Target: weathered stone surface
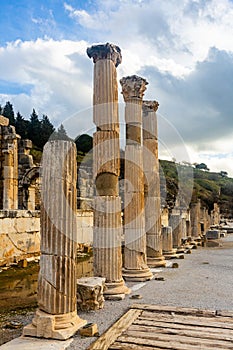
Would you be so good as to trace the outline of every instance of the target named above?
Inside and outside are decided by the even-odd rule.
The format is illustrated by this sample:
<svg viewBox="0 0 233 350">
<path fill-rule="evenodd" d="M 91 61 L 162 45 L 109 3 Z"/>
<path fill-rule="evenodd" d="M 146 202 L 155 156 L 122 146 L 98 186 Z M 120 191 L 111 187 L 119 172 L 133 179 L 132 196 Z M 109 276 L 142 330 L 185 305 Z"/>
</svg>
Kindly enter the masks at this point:
<svg viewBox="0 0 233 350">
<path fill-rule="evenodd" d="M 60 340 L 48 339 L 38 339 L 27 337 L 18 337 L 20 338 L 16 338 L 9 342 L 2 345 L 1 345 L 0 349 L 3 350 L 13 350 L 11 349 L 20 350 L 36 350 L 34 349 L 47 350 L 49 349 L 54 350 L 65 350 L 69 347 L 73 340 L 73 339 L 66 340 L 61 342 Z"/>
<path fill-rule="evenodd" d="M 38 280 L 38 309 L 31 325 L 24 327 L 24 335 L 48 338 L 61 339 L 66 339 L 70 337 L 81 327 L 87 322 L 77 317 L 76 294 L 76 267 L 75 262 L 77 246 L 76 207 L 76 182 L 77 178 L 76 151 L 75 143 L 68 141 L 49 141 L 44 147 L 42 169 L 42 199 L 41 222 L 41 251 L 40 268 Z"/>
<path fill-rule="evenodd" d="M 145 79 L 136 75 L 132 75 L 132 76 L 123 77 L 120 81 L 120 83 L 122 87 L 122 93 L 124 97 L 125 102 L 129 101 L 132 99 L 139 99 L 142 101 L 143 96 L 146 89 L 146 85 L 149 83 Z M 126 120 L 128 120 L 128 116 L 126 116 Z M 130 106 L 126 106 L 129 107 L 130 109 Z"/>
<path fill-rule="evenodd" d="M 97 277 L 84 277 L 77 280 L 77 306 L 78 310 L 86 311 L 102 309 L 104 306 L 104 298 L 103 294 L 105 286 L 105 278 Z"/>
<path fill-rule="evenodd" d="M 173 212 L 170 216 L 169 221 L 169 226 L 173 227 L 172 228 L 173 242 L 173 246 L 174 248 L 178 248 L 181 246 L 182 238 L 182 237 L 181 218 L 179 214 L 173 214 Z"/>
<path fill-rule="evenodd" d="M 120 172 L 120 156 L 119 135 L 116 131 L 97 131 L 93 136 L 93 157 L 95 161 L 93 165 L 93 177 L 96 178 L 99 174 L 106 173 L 110 173 L 119 176 Z"/>
<path fill-rule="evenodd" d="M 89 58 L 93 58 L 93 62 L 95 63 L 99 60 L 111 60 L 115 63 L 116 68 L 122 61 L 121 51 L 119 47 L 115 45 L 110 43 L 108 43 L 104 44 L 94 45 L 88 48 L 87 49 L 87 54 Z"/>
<path fill-rule="evenodd" d="M 145 207 L 146 236 L 147 254 L 147 264 L 151 267 L 165 266 L 165 260 L 162 254 L 161 221 L 160 202 L 160 185 L 159 170 L 158 151 L 157 128 L 157 122 L 156 111 L 158 107 L 158 103 L 155 101 L 143 101 L 143 137 L 143 157 L 144 179 Z"/>
<path fill-rule="evenodd" d="M 34 255 L 38 255 L 40 251 L 40 223 L 39 212 L 19 211 L 6 211 L 0 211 L 0 266 L 6 264 L 10 264 L 15 261 L 18 261 L 27 257 Z"/>
<path fill-rule="evenodd" d="M 143 153 L 141 141 L 138 137 L 139 132 L 137 128 L 140 128 L 140 135 L 142 126 L 142 98 L 147 84 L 146 80 L 140 77 L 133 75 L 134 76 L 122 78 L 120 82 L 122 86 L 122 92 L 126 103 L 125 112 L 125 119 L 126 123 L 127 137 L 130 136 L 130 140 L 126 139 L 125 160 L 125 198 L 124 221 L 124 230 L 125 242 L 123 275 L 126 280 L 135 281 L 143 281 L 151 279 L 153 276 L 147 265 L 146 258 L 146 239 L 145 224 L 144 201 L 144 189 L 143 158 L 142 160 Z M 136 128 L 134 123 L 138 123 Z"/>
<path fill-rule="evenodd" d="M 0 116 L 0 126 L 8 126 L 9 124 L 9 119 L 1 115 Z"/>
<path fill-rule="evenodd" d="M 198 203 L 192 203 L 190 207 L 190 212 L 191 230 L 191 236 L 196 239 L 197 238 L 201 236 L 201 232 L 200 217 L 200 201 L 196 202 Z"/>
<path fill-rule="evenodd" d="M 173 248 L 173 240 L 172 231 L 172 227 L 168 226 L 166 227 L 162 227 L 162 248 L 164 257 L 167 259 L 176 255 L 176 249 Z"/>
<path fill-rule="evenodd" d="M 94 64 L 94 83 L 93 106 L 93 120 L 97 127 L 97 131 L 94 136 L 94 150 L 93 154 L 94 174 L 93 174 L 97 190 L 94 202 L 94 219 L 93 242 L 94 268 L 94 275 L 101 277 L 106 278 L 106 290 L 104 294 L 110 299 L 118 298 L 122 299 L 129 290 L 124 284 L 121 268 L 122 266 L 121 243 L 122 228 L 121 223 L 121 201 L 118 195 L 118 177 L 120 173 L 120 162 L 119 127 L 118 104 L 118 87 L 116 67 L 121 61 L 121 53 L 119 47 L 108 43 L 104 45 L 97 45 L 93 46 L 87 50 L 88 56 L 93 58 Z"/>
</svg>

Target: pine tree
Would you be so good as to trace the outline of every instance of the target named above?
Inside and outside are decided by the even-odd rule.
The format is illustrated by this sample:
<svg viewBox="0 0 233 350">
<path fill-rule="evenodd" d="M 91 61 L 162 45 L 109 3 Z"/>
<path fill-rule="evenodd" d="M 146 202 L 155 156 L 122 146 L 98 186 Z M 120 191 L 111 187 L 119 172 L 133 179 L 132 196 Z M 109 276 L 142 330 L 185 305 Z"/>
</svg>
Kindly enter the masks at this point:
<svg viewBox="0 0 233 350">
<path fill-rule="evenodd" d="M 40 123 L 41 123 L 40 148 L 44 148 L 43 147 L 48 140 L 49 140 L 50 136 L 54 133 L 55 129 L 53 125 L 50 121 L 47 115 L 43 115 L 42 119 Z"/>
<path fill-rule="evenodd" d="M 59 128 L 58 127 L 57 132 L 54 133 L 53 138 L 53 139 L 60 140 L 70 141 L 71 140 L 68 136 L 66 131 L 62 123 Z"/>
<path fill-rule="evenodd" d="M 18 112 L 17 111 L 17 115 L 15 123 L 16 130 L 17 134 L 19 134 L 23 140 L 24 139 L 31 138 L 28 135 L 28 133 L 29 121 L 24 119 L 22 115 Z"/>
<path fill-rule="evenodd" d="M 14 126 L 15 124 L 15 120 L 13 106 L 8 100 L 5 105 L 3 109 L 2 114 L 3 116 L 9 119 L 9 124 Z"/>
<path fill-rule="evenodd" d="M 41 123 L 36 112 L 35 113 L 35 109 L 33 109 L 32 114 L 31 113 L 28 129 L 28 136 L 31 140 L 34 146 L 35 146 L 39 149 L 42 150 L 41 143 Z"/>
</svg>

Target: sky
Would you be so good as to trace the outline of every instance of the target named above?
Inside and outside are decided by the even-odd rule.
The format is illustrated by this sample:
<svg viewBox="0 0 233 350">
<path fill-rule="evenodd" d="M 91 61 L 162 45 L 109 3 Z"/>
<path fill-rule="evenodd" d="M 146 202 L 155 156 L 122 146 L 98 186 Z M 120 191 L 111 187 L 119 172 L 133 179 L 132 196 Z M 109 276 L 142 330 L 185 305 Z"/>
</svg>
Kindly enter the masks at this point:
<svg viewBox="0 0 233 350">
<path fill-rule="evenodd" d="M 92 117 L 93 75 L 93 62 L 87 57 L 86 49 L 93 44 L 110 42 L 119 46 L 122 52 L 122 63 L 117 67 L 118 80 L 124 76 L 136 74 L 145 78 L 149 82 L 144 99 L 158 101 L 159 154 L 160 158 L 175 158 L 177 162 L 205 163 L 211 171 L 226 171 L 233 177 L 233 28 L 233 0 L 102 0 L 96 1 L 62 0 L 0 0 L 1 19 L 0 24 L 0 104 L 3 106 L 7 100 L 13 104 L 15 112 L 19 112 L 28 119 L 34 107 L 40 117 L 46 113 L 55 126 L 72 124 L 69 120 L 75 120 L 76 126 L 75 133 L 94 132 Z M 119 84 L 119 99 L 122 121 L 123 119 L 124 104 Z"/>
</svg>

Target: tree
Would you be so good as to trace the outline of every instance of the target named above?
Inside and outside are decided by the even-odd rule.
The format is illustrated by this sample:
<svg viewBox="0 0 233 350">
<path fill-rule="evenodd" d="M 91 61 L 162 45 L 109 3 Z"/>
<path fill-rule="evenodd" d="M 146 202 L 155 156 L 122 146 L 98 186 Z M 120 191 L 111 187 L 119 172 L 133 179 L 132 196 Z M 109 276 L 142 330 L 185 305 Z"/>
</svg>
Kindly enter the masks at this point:
<svg viewBox="0 0 233 350">
<path fill-rule="evenodd" d="M 201 164 L 197 164 L 195 165 L 196 169 L 202 170 L 206 170 L 209 171 L 209 169 L 205 163 L 199 163 Z"/>
<path fill-rule="evenodd" d="M 81 151 L 83 153 L 88 153 L 93 147 L 93 138 L 87 134 L 83 134 L 77 137 L 76 136 L 75 142 L 77 149 L 77 151 Z"/>
<path fill-rule="evenodd" d="M 5 105 L 2 111 L 2 115 L 7 118 L 9 119 L 9 124 L 14 126 L 15 124 L 15 118 L 14 113 L 13 106 L 8 100 Z"/>
<path fill-rule="evenodd" d="M 29 121 L 24 119 L 22 115 L 18 112 L 17 111 L 17 115 L 15 123 L 16 130 L 17 134 L 19 134 L 23 140 L 29 138 L 28 133 Z"/>
<path fill-rule="evenodd" d="M 41 122 L 40 122 L 37 114 L 35 111 L 35 109 L 34 108 L 30 117 L 29 125 L 28 130 L 28 136 L 32 141 L 32 143 L 36 146 L 41 150 L 42 150 L 41 143 Z"/>
<path fill-rule="evenodd" d="M 42 120 L 40 122 L 41 133 L 40 142 L 40 148 L 44 148 L 43 147 L 48 140 L 49 140 L 50 136 L 54 133 L 55 129 L 53 125 L 50 121 L 47 115 L 43 115 L 42 118 Z"/>
<path fill-rule="evenodd" d="M 57 130 L 57 131 L 54 132 L 51 138 L 51 139 L 56 140 L 62 140 L 69 141 L 72 139 L 70 138 L 69 138 L 65 129 L 62 123 Z"/>
</svg>

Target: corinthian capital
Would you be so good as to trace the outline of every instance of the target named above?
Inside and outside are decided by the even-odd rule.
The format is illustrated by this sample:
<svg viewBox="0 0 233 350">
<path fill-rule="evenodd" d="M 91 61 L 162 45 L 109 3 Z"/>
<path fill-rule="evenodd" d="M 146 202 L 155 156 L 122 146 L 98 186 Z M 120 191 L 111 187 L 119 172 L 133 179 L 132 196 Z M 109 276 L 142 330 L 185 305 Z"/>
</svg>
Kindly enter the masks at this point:
<svg viewBox="0 0 233 350">
<path fill-rule="evenodd" d="M 108 59 L 113 61 L 116 67 L 122 62 L 121 50 L 118 46 L 108 43 L 104 44 L 94 45 L 88 48 L 87 49 L 87 54 L 89 58 L 93 58 L 93 62 L 95 63 L 99 60 L 104 59 Z"/>
<path fill-rule="evenodd" d="M 148 83 L 145 79 L 136 75 L 132 75 L 132 76 L 123 77 L 120 81 L 120 83 L 122 87 L 122 93 L 125 101 L 127 101 L 133 98 L 142 99 L 145 91 L 146 90 L 146 86 Z"/>
<path fill-rule="evenodd" d="M 142 106 L 144 111 L 147 112 L 153 111 L 156 112 L 159 106 L 159 103 L 158 102 L 154 100 L 155 101 L 144 100 L 143 102 L 143 106 Z"/>
</svg>

